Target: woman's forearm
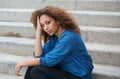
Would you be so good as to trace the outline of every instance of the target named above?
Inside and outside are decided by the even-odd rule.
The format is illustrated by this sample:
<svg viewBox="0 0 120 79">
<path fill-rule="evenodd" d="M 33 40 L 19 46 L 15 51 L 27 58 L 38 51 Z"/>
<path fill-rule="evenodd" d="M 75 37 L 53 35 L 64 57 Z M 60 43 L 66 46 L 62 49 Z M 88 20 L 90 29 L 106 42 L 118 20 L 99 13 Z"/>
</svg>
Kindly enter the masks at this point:
<svg viewBox="0 0 120 79">
<path fill-rule="evenodd" d="M 35 66 L 40 64 L 40 58 L 31 58 L 33 59 L 29 59 L 27 60 L 21 61 L 18 63 L 17 64 L 15 67 L 15 74 L 18 76 L 20 76 L 19 71 L 20 73 L 21 68 L 25 66 Z"/>
<path fill-rule="evenodd" d="M 36 36 L 35 49 L 35 56 L 40 56 L 42 53 L 42 39 L 41 36 L 42 38 L 41 33 L 40 31 L 36 31 Z"/>
<path fill-rule="evenodd" d="M 33 59 L 24 60 L 19 62 L 19 65 L 22 66 L 35 66 L 40 64 L 40 58 L 31 58 Z"/>
</svg>

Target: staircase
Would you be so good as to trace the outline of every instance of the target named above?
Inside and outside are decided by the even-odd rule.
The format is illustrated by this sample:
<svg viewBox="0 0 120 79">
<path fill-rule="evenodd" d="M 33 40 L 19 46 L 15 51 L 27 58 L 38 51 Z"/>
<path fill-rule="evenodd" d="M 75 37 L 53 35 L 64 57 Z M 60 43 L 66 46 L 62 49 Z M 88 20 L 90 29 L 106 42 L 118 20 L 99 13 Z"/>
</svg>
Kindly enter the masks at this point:
<svg viewBox="0 0 120 79">
<path fill-rule="evenodd" d="M 75 18 L 78 23 L 79 23 L 82 33 L 82 37 L 85 42 L 86 45 L 88 50 L 92 56 L 94 64 L 95 69 L 94 67 L 93 73 L 94 79 L 120 79 L 120 1 L 118 0 L 18 0 L 0 0 L 0 79 L 23 79 L 23 77 L 25 73 L 26 67 L 23 68 L 21 72 L 20 72 L 23 76 L 19 77 L 15 76 L 14 73 L 14 67 L 17 62 L 22 60 L 31 58 L 32 57 L 32 53 L 34 49 L 35 37 L 35 31 L 32 25 L 29 21 L 30 20 L 31 12 L 36 9 L 45 7 L 47 5 L 52 5 L 67 9 Z"/>
</svg>

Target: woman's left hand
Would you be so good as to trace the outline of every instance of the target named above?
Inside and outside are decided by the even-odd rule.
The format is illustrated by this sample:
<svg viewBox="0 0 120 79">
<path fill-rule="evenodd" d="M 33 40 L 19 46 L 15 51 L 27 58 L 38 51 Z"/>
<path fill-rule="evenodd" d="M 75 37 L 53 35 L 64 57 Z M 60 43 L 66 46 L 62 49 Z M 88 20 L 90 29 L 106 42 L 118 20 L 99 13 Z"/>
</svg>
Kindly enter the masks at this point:
<svg viewBox="0 0 120 79">
<path fill-rule="evenodd" d="M 20 74 L 19 73 L 22 67 L 20 63 L 18 63 L 15 67 L 15 75 L 20 76 L 22 75 Z"/>
</svg>

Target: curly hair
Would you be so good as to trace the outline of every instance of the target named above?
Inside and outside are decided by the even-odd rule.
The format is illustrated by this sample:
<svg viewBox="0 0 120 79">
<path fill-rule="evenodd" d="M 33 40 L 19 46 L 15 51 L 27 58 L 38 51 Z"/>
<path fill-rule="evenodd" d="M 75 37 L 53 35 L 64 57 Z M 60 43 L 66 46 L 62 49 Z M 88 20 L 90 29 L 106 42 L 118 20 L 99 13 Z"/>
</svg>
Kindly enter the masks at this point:
<svg viewBox="0 0 120 79">
<path fill-rule="evenodd" d="M 72 18 L 71 14 L 66 11 L 66 10 L 58 8 L 59 7 L 50 6 L 48 6 L 42 9 L 36 10 L 32 12 L 32 15 L 30 20 L 33 24 L 35 29 L 37 29 L 37 16 L 39 16 L 40 18 L 40 16 L 45 14 L 51 17 L 55 20 L 59 22 L 62 28 L 70 30 L 79 34 L 81 34 L 80 29 L 78 26 L 78 25 L 75 21 L 73 17 Z M 45 32 L 42 30 L 42 33 L 43 39 L 45 43 L 49 40 L 51 36 L 50 36 Z"/>
</svg>

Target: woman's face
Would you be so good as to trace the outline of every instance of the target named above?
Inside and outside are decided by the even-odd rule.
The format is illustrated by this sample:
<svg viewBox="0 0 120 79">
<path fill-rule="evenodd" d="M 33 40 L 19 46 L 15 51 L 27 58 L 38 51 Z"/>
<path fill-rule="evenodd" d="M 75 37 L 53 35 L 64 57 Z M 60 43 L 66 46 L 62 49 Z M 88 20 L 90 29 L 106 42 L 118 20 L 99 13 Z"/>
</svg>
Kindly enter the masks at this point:
<svg viewBox="0 0 120 79">
<path fill-rule="evenodd" d="M 58 22 L 56 21 L 51 17 L 47 15 L 41 15 L 40 20 L 40 24 L 42 28 L 45 32 L 51 36 L 54 34 L 56 34 L 59 28 L 58 26 Z"/>
</svg>

